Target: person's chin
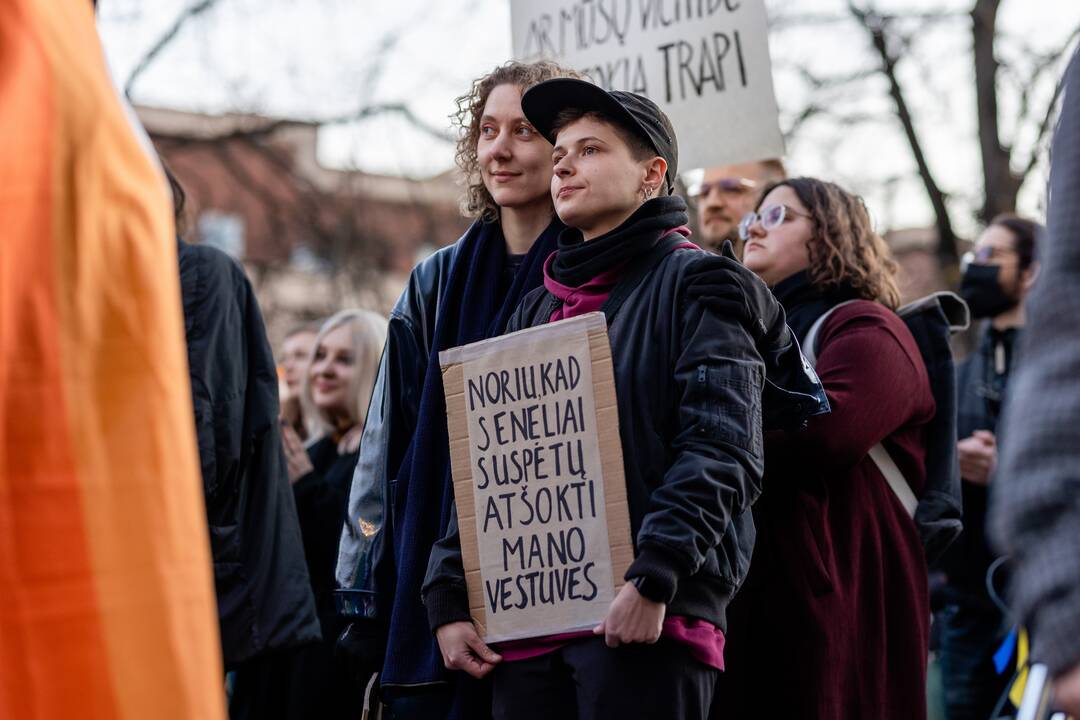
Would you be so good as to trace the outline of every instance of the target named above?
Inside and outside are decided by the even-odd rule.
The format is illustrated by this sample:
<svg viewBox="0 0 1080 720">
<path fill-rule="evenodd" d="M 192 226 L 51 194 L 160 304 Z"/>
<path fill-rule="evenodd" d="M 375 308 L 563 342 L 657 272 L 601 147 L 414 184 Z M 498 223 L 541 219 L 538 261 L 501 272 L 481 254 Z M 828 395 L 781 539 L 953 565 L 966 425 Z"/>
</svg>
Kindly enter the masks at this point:
<svg viewBox="0 0 1080 720">
<path fill-rule="evenodd" d="M 727 221 L 719 219 L 714 219 L 701 224 L 703 234 L 714 237 L 725 238 L 736 228 L 733 224 Z"/>
<path fill-rule="evenodd" d="M 767 263 L 764 262 L 764 258 L 759 257 L 761 250 L 756 247 L 744 247 L 742 261 L 743 265 L 756 274 L 758 274 L 767 267 Z"/>
<path fill-rule="evenodd" d="M 502 186 L 489 187 L 488 190 L 496 204 L 500 207 L 515 207 L 522 203 L 522 199 L 523 193 L 517 188 Z"/>
<path fill-rule="evenodd" d="M 580 203 L 571 198 L 557 199 L 555 202 L 556 213 L 562 222 L 571 227 L 580 227 L 579 222 L 587 216 L 587 213 Z"/>
<path fill-rule="evenodd" d="M 335 406 L 340 403 L 341 391 L 333 391 L 325 393 L 320 393 L 313 390 L 312 397 L 312 401 L 315 406 L 320 409 L 324 409 Z"/>
</svg>

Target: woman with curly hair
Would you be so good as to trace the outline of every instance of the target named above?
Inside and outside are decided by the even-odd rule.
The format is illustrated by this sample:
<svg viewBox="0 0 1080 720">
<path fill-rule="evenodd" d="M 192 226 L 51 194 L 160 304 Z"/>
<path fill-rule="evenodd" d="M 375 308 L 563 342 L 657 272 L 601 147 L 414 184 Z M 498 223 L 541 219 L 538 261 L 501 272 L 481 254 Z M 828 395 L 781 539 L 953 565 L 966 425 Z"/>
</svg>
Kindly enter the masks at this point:
<svg viewBox="0 0 1080 720">
<path fill-rule="evenodd" d="M 789 717 L 811 720 L 850 718 L 918 719 L 926 716 L 925 683 L 930 609 L 924 553 L 913 520 L 869 453 L 881 443 L 917 497 L 925 485 L 926 426 L 936 411 L 925 366 L 913 337 L 895 311 L 900 297 L 895 280 L 896 266 L 883 240 L 875 232 L 863 200 L 833 184 L 812 178 L 795 178 L 773 185 L 741 225 L 745 265 L 765 280 L 787 311 L 789 324 L 812 357 L 833 411 L 810 419 L 805 430 L 766 434 L 764 492 L 753 510 L 758 534 L 746 583 L 730 607 L 725 666 L 713 709 L 714 718 Z M 816 323 L 816 341 L 806 338 Z"/>
<path fill-rule="evenodd" d="M 394 718 L 484 717 L 490 713 L 490 693 L 485 686 L 461 674 L 446 671 L 428 625 L 420 591 L 432 546 L 445 533 L 452 513 L 452 493 L 444 396 L 437 354 L 442 350 L 502 334 L 511 312 L 525 294 L 543 283 L 543 262 L 554 250 L 562 225 L 555 216 L 549 190 L 552 174 L 551 145 L 522 114 L 521 95 L 528 87 L 551 78 L 577 75 L 549 61 L 530 63 L 509 62 L 475 81 L 470 91 L 458 99 L 454 119 L 460 130 L 456 159 L 467 183 L 463 211 L 476 220 L 461 239 L 424 260 L 415 268 L 390 317 L 388 338 L 367 417 L 337 567 L 339 609 L 352 623 L 339 644 L 369 670 L 380 671 L 380 691 Z"/>
</svg>

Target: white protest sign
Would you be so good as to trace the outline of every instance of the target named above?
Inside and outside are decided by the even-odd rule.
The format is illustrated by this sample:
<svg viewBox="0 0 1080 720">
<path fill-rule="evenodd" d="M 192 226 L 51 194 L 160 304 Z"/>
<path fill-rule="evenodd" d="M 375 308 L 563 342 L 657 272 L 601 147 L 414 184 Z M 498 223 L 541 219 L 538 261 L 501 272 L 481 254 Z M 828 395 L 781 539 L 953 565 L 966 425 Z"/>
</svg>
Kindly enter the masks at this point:
<svg viewBox="0 0 1080 720">
<path fill-rule="evenodd" d="M 604 89 L 630 91 L 650 97 L 669 117 L 678 137 L 680 170 L 783 157 L 784 150 L 772 80 L 764 0 L 511 0 L 512 43 L 515 59 L 532 60 L 545 57 L 586 73 Z"/>
<path fill-rule="evenodd" d="M 589 629 L 603 619 L 632 556 L 610 346 L 603 314 L 593 313 L 442 352 L 440 356 L 447 407 L 452 472 L 471 613 L 486 641 L 495 642 Z"/>
</svg>

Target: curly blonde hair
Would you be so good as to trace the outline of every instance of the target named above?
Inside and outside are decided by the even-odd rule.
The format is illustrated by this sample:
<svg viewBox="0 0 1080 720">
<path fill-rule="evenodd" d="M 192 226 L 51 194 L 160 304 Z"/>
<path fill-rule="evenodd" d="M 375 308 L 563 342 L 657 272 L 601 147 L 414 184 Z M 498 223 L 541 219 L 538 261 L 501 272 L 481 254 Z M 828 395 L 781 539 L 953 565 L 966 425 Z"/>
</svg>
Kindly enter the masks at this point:
<svg viewBox="0 0 1080 720">
<path fill-rule="evenodd" d="M 811 216 L 814 228 L 812 238 L 808 245 L 810 264 L 808 272 L 812 283 L 821 290 L 829 290 L 842 284 L 853 288 L 859 298 L 876 301 L 895 311 L 901 299 L 896 280 L 898 266 L 883 238 L 875 232 L 869 212 L 862 198 L 832 183 L 814 178 L 798 177 L 779 181 L 768 186 L 761 196 L 762 200 L 774 189 L 785 186 L 794 191 Z"/>
<path fill-rule="evenodd" d="M 529 63 L 510 61 L 474 81 L 469 91 L 456 99 L 457 111 L 450 116 L 453 124 L 460 129 L 456 148 L 455 161 L 464 174 L 465 194 L 461 209 L 466 216 L 480 219 L 484 222 L 495 222 L 499 216 L 499 208 L 483 183 L 479 165 L 477 150 L 480 132 L 480 122 L 488 97 L 495 87 L 506 84 L 516 85 L 524 90 L 542 81 L 560 77 L 583 78 L 582 74 L 563 67 L 548 59 Z"/>
</svg>

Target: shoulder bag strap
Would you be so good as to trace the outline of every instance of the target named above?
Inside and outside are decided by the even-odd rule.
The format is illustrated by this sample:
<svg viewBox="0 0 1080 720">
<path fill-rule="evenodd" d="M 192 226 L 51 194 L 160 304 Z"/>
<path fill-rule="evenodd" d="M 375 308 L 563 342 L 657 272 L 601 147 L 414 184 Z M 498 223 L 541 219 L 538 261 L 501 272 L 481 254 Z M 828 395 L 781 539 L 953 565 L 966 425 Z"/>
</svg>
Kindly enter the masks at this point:
<svg viewBox="0 0 1080 720">
<path fill-rule="evenodd" d="M 868 454 L 909 516 L 914 517 L 918 501 L 902 473 L 882 444 L 878 443 L 870 449 Z M 820 316 L 813 324 L 803 340 L 803 355 L 812 366 L 816 366 L 817 348 L 816 349 L 817 338 L 823 325 L 828 318 L 836 309 L 855 301 L 847 301 L 831 308 Z"/>
</svg>

